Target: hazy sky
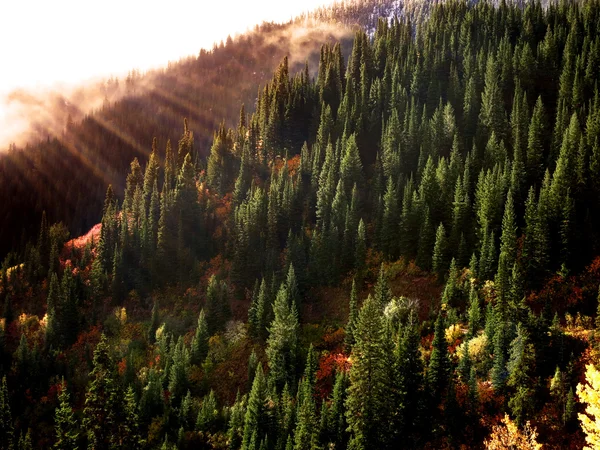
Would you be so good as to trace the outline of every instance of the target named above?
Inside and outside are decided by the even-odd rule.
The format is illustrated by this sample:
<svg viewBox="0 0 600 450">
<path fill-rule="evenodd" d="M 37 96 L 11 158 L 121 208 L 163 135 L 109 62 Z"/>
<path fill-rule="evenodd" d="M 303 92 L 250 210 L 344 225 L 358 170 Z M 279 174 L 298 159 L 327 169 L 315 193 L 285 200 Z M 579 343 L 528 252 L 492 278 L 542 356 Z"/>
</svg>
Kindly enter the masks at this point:
<svg viewBox="0 0 600 450">
<path fill-rule="evenodd" d="M 266 0 L 251 1 L 245 0 L 160 0 L 0 0 L 0 92 L 19 87 L 47 86 L 57 82 L 77 82 L 97 76 L 125 73 L 132 68 L 146 69 L 198 52 L 201 47 L 212 47 L 213 42 L 218 41 L 263 21 L 284 21 L 302 12 L 325 3 L 331 3 L 331 0 Z"/>
</svg>

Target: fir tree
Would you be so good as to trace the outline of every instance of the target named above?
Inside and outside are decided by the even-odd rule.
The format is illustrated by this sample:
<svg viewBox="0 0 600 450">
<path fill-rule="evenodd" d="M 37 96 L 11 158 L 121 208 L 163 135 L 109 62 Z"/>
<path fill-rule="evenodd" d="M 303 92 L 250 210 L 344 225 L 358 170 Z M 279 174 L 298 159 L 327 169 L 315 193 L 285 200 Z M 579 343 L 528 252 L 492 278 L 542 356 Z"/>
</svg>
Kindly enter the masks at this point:
<svg viewBox="0 0 600 450">
<path fill-rule="evenodd" d="M 70 398 L 66 385 L 63 380 L 59 395 L 59 405 L 56 409 L 55 414 L 55 428 L 56 440 L 54 445 L 54 449 L 75 450 L 78 448 L 77 441 L 79 433 L 77 431 L 77 423 L 70 402 Z"/>
<path fill-rule="evenodd" d="M 293 385 L 295 381 L 295 376 L 298 340 L 298 316 L 296 310 L 295 305 L 289 303 L 286 287 L 282 285 L 273 304 L 274 318 L 269 328 L 269 334 L 266 351 L 270 370 L 269 377 L 280 392 L 286 382 Z"/>
<path fill-rule="evenodd" d="M 208 354 L 208 347 L 209 335 L 207 323 L 203 308 L 199 315 L 196 331 L 192 342 L 190 354 L 190 364 L 200 365 L 204 360 Z"/>
<path fill-rule="evenodd" d="M 354 335 L 357 323 L 359 311 L 358 310 L 358 301 L 356 284 L 356 280 L 353 280 L 351 292 L 350 296 L 349 311 L 349 315 L 347 324 L 345 330 L 345 344 L 347 349 L 350 350 L 355 342 L 355 337 Z"/>
<path fill-rule="evenodd" d="M 252 449 L 256 449 L 256 442 L 259 436 L 264 436 L 267 430 L 269 418 L 268 401 L 268 390 L 261 364 L 257 369 L 253 384 L 250 393 L 244 419 L 243 435 L 241 449 L 243 450 Z"/>
<path fill-rule="evenodd" d="M 109 353 L 108 343 L 106 338 L 103 334 L 94 352 L 93 369 L 90 375 L 91 380 L 86 395 L 82 427 L 87 433 L 88 448 L 107 449 L 111 448 L 118 436 L 119 419 L 118 414 L 122 409 L 122 397 L 116 376 L 116 370 L 113 360 Z"/>
<path fill-rule="evenodd" d="M 6 376 L 3 376 L 0 388 L 0 444 L 3 450 L 12 450 L 14 447 L 14 433 L 13 422 L 10 405 L 10 399 L 7 386 Z"/>
<path fill-rule="evenodd" d="M 352 351 L 353 363 L 350 372 L 350 385 L 346 402 L 346 417 L 351 434 L 349 448 L 361 449 L 374 448 L 380 448 L 386 437 L 382 432 L 386 425 L 383 421 L 385 412 L 382 408 L 385 404 L 389 385 L 387 378 L 385 347 L 384 342 L 384 325 L 379 302 L 369 296 L 361 308 L 355 333 L 356 343 Z"/>
<path fill-rule="evenodd" d="M 440 312 L 435 324 L 435 330 L 432 345 L 432 351 L 427 372 L 427 377 L 428 389 L 430 389 L 430 394 L 435 404 L 439 404 L 442 398 L 443 394 L 448 382 L 450 367 L 450 363 L 447 344 L 445 338 L 444 318 Z"/>
</svg>

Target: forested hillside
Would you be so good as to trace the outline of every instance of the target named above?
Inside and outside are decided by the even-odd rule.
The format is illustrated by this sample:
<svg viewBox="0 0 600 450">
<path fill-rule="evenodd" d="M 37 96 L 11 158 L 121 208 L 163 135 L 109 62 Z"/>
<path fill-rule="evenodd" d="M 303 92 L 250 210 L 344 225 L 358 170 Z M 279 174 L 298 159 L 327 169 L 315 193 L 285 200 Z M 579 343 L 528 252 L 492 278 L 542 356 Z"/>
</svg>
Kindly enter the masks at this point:
<svg viewBox="0 0 600 450">
<path fill-rule="evenodd" d="M 26 240 L 36 235 L 43 210 L 51 221 L 63 221 L 74 235 L 83 233 L 100 220 L 103 198 L 108 185 L 112 184 L 117 195 L 122 198 L 125 176 L 131 161 L 135 156 L 146 162 L 150 153 L 153 136 L 159 140 L 161 150 L 157 155 L 163 162 L 168 139 L 176 151 L 184 116 L 194 131 L 193 145 L 195 162 L 201 164 L 211 145 L 214 130 L 223 122 L 232 125 L 237 121 L 240 105 L 244 103 L 251 112 L 255 102 L 258 88 L 268 80 L 282 58 L 290 54 L 295 69 L 301 69 L 308 60 L 316 68 L 320 45 L 341 40 L 347 51 L 351 44 L 352 32 L 343 26 L 333 26 L 311 20 L 300 24 L 262 24 L 251 32 L 226 41 L 208 51 L 203 49 L 197 55 L 143 75 L 134 70 L 123 80 L 111 78 L 100 88 L 95 87 L 83 92 L 87 105 L 95 90 L 100 98 L 101 107 L 93 111 L 79 110 L 76 98 L 67 108 L 59 98 L 51 103 L 63 107 L 44 114 L 36 110 L 33 118 L 40 140 L 34 140 L 24 147 L 11 146 L 8 151 L 0 150 L 0 260 L 11 250 L 23 247 Z"/>
<path fill-rule="evenodd" d="M 596 439 L 600 418 L 594 408 L 599 394 L 598 351 L 600 264 L 600 97 L 597 80 L 600 62 L 600 2 L 593 0 L 548 5 L 448 2 L 432 6 L 429 15 L 414 23 L 408 16 L 380 19 L 373 35 L 357 30 L 347 59 L 339 42 L 321 47 L 318 65 L 295 68 L 285 56 L 260 90 L 253 113 L 239 103 L 236 125 L 216 125 L 207 160 L 196 150 L 195 119 L 180 122 L 176 146 L 145 136 L 152 154 L 131 161 L 122 202 L 111 186 L 105 194 L 101 223 L 85 235 L 70 241 L 66 226 L 43 219 L 37 237 L 5 261 L 0 272 L 0 301 L 5 304 L 0 329 L 0 448 L 179 449 L 196 448 L 272 450 L 336 448 L 367 449 L 418 448 L 580 448 Z"/>
</svg>

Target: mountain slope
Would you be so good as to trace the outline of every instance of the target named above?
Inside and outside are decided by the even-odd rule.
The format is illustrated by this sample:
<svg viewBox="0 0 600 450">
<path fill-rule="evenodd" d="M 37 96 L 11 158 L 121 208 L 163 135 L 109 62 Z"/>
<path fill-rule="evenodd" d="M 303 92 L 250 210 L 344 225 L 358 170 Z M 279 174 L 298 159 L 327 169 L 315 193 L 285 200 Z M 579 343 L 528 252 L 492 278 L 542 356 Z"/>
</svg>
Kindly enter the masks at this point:
<svg viewBox="0 0 600 450">
<path fill-rule="evenodd" d="M 39 142 L 0 153 L 0 190 L 3 200 L 0 204 L 0 255 L 24 245 L 20 237 L 30 238 L 39 225 L 43 210 L 51 222 L 63 221 L 74 234 L 80 234 L 101 218 L 98 214 L 108 185 L 112 183 L 118 195 L 122 195 L 124 177 L 134 156 L 144 164 L 150 154 L 153 137 L 157 137 L 161 160 L 164 156 L 167 139 L 176 150 L 185 118 L 194 134 L 195 155 L 206 156 L 215 130 L 221 121 L 231 125 L 239 118 L 240 105 L 245 103 L 247 111 L 252 111 L 259 87 L 266 81 L 284 55 L 290 55 L 292 70 L 303 68 L 306 61 L 317 62 L 320 45 L 329 41 L 343 39 L 352 31 L 326 25 L 264 24 L 249 34 L 240 36 L 208 51 L 201 50 L 198 57 L 190 57 L 163 70 L 151 72 L 142 76 L 134 71 L 125 81 L 111 80 L 104 88 L 105 102 L 101 107 L 77 121 L 77 108 L 66 111 L 73 114 L 74 123 L 66 121 L 62 127 L 53 125 L 39 133 L 45 137 Z"/>
</svg>

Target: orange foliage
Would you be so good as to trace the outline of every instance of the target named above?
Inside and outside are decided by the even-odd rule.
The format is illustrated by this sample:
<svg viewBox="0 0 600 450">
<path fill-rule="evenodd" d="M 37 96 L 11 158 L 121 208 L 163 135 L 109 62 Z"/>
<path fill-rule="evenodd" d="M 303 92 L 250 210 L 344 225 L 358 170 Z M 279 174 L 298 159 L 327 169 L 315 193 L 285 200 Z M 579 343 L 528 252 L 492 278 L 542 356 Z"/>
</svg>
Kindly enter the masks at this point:
<svg viewBox="0 0 600 450">
<path fill-rule="evenodd" d="M 125 372 L 127 364 L 127 360 L 124 356 L 117 364 L 117 369 L 120 376 L 123 376 Z"/>
<path fill-rule="evenodd" d="M 91 228 L 86 234 L 68 241 L 63 248 L 63 252 L 66 251 L 70 251 L 74 248 L 77 250 L 83 250 L 88 244 L 92 242 L 97 243 L 99 240 L 101 229 L 101 223 L 98 223 Z"/>
<path fill-rule="evenodd" d="M 231 268 L 231 263 L 227 259 L 226 260 L 220 252 L 218 255 L 213 258 L 208 262 L 208 266 L 204 265 L 203 270 L 203 274 L 200 280 L 200 285 L 206 287 L 209 280 L 212 275 L 218 276 L 224 273 L 229 273 Z"/>
<path fill-rule="evenodd" d="M 350 362 L 348 356 L 343 353 L 335 353 L 325 352 L 321 357 L 319 361 L 319 366 L 317 373 L 316 394 L 322 398 L 327 398 L 331 392 L 335 379 L 336 374 L 339 372 L 348 372 L 350 368 Z"/>
<path fill-rule="evenodd" d="M 296 173 L 298 170 L 300 166 L 300 160 L 301 158 L 299 154 L 294 156 L 287 161 L 288 171 L 290 176 L 293 177 Z"/>
</svg>

